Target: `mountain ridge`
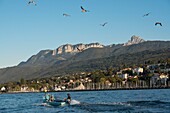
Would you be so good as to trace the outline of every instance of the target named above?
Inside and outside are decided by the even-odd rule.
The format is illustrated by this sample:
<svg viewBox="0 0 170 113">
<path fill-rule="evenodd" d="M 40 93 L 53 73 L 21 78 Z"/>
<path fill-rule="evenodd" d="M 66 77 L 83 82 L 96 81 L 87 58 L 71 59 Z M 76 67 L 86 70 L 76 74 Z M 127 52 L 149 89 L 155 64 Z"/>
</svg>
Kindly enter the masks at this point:
<svg viewBox="0 0 170 113">
<path fill-rule="evenodd" d="M 0 77 L 1 83 L 3 82 L 16 81 L 22 79 L 20 78 L 28 79 L 39 78 L 53 76 L 59 75 L 61 76 L 65 74 L 71 73 L 75 73 L 81 71 L 91 71 L 97 69 L 103 69 L 110 65 L 110 66 L 115 67 L 122 65 L 122 63 L 126 63 L 129 64 L 134 63 L 136 64 L 144 62 L 144 61 L 149 59 L 153 60 L 162 59 L 160 58 L 165 59 L 170 57 L 170 41 L 142 41 L 144 42 L 139 41 L 139 43 L 134 43 L 130 45 L 124 46 L 124 44 L 114 44 L 111 46 L 105 46 L 103 45 L 98 43 L 98 45 L 102 45 L 102 47 L 90 47 L 81 51 L 76 51 L 70 52 L 64 52 L 61 54 L 53 54 L 53 50 L 42 50 L 35 55 L 31 56 L 26 62 L 22 62 L 17 66 L 0 69 Z M 80 46 L 77 46 L 73 45 L 75 49 Z"/>
<path fill-rule="evenodd" d="M 68 59 L 72 57 L 78 53 L 91 48 L 105 48 L 116 47 L 127 46 L 140 43 L 144 42 L 144 40 L 138 36 L 133 35 L 131 38 L 131 41 L 126 42 L 128 43 L 120 44 L 114 44 L 111 46 L 106 46 L 97 42 L 96 43 L 92 43 L 86 44 L 81 43 L 73 45 L 71 44 L 65 44 L 60 46 L 56 49 L 52 50 L 48 49 L 46 50 L 42 50 L 38 53 L 37 54 L 32 56 L 25 62 L 20 62 L 18 66 L 21 66 L 26 64 L 27 62 L 27 65 L 33 65 L 31 64 L 38 65 L 44 65 L 48 62 L 52 62 L 50 61 L 55 60 L 60 61 Z M 59 58 L 61 59 L 58 59 Z M 39 63 L 40 62 L 42 63 Z"/>
</svg>

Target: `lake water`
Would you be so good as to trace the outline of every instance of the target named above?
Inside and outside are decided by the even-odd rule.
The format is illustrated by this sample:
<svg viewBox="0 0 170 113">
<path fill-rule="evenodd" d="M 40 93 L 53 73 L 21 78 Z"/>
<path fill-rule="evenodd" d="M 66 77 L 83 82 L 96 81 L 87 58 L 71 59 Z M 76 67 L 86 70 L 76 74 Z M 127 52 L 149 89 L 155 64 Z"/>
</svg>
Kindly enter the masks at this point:
<svg viewBox="0 0 170 113">
<path fill-rule="evenodd" d="M 81 103 L 79 104 L 74 105 L 56 106 L 50 106 L 46 104 L 44 104 L 42 98 L 44 95 L 44 93 L 29 93 L 7 94 L 0 94 L 0 113 L 63 113 L 67 112 L 76 113 L 94 113 L 92 112 L 99 113 L 151 113 L 170 113 L 170 89 L 154 89 L 150 90 L 123 90 L 101 91 L 93 91 L 73 92 L 69 92 L 70 93 L 73 100 L 78 101 Z M 67 92 L 53 92 L 49 94 L 54 94 L 54 95 L 59 97 L 64 98 L 66 97 L 68 92 Z"/>
</svg>

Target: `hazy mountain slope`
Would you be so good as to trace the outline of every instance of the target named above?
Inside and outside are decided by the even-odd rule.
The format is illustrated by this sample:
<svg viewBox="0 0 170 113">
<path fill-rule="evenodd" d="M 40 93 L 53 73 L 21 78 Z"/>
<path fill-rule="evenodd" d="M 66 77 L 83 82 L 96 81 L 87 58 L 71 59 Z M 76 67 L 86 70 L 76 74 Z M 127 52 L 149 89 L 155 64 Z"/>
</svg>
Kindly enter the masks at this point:
<svg viewBox="0 0 170 113">
<path fill-rule="evenodd" d="M 14 81 L 22 79 L 20 78 L 30 79 L 35 77 L 38 75 L 33 74 L 34 72 L 41 71 L 42 68 L 38 67 L 31 66 L 27 67 L 22 67 L 14 66 L 16 67 L 12 67 L 3 69 L 0 70 L 0 78 L 1 82 L 0 80 L 1 84 L 3 82 Z"/>
</svg>

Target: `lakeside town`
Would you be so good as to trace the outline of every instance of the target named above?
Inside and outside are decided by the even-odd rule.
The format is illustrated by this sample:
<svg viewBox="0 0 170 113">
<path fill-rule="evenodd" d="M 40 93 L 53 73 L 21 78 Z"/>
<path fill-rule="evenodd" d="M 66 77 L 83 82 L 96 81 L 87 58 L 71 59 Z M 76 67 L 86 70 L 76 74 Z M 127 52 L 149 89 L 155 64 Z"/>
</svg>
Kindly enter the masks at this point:
<svg viewBox="0 0 170 113">
<path fill-rule="evenodd" d="M 165 61 L 159 61 L 156 63 L 154 63 L 150 61 L 142 65 L 137 66 L 135 65 L 128 67 L 124 65 L 124 66 L 118 68 L 114 68 L 110 67 L 105 70 L 96 70 L 92 72 L 83 72 L 71 74 L 60 76 L 55 76 L 46 78 L 42 78 L 30 80 L 24 80 L 22 77 L 19 81 L 15 82 L 10 82 L 2 84 L 0 84 L 0 88 L 1 92 L 15 93 L 20 92 L 44 92 L 45 90 L 50 91 L 71 91 L 82 90 L 80 91 L 87 90 L 104 90 L 125 89 L 134 89 L 155 88 L 169 88 L 170 86 L 170 60 L 169 58 Z"/>
</svg>

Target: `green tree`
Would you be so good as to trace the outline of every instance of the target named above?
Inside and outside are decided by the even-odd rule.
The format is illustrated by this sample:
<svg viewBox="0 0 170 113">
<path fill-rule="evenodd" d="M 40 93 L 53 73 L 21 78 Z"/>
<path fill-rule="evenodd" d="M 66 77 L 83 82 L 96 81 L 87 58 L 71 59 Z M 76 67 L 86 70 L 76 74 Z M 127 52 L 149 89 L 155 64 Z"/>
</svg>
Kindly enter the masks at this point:
<svg viewBox="0 0 170 113">
<path fill-rule="evenodd" d="M 20 91 L 21 89 L 22 88 L 18 85 L 17 84 L 14 88 L 15 91 Z"/>
<path fill-rule="evenodd" d="M 106 81 L 106 78 L 100 78 L 100 82 L 103 83 L 107 82 Z"/>
<path fill-rule="evenodd" d="M 100 70 L 96 70 L 98 71 L 92 72 L 91 77 L 92 81 L 95 83 L 99 83 L 101 78 L 105 78 L 105 77 L 104 73 Z"/>
<path fill-rule="evenodd" d="M 108 77 L 108 79 L 111 83 L 115 83 L 116 82 L 116 78 L 114 77 Z"/>
</svg>

